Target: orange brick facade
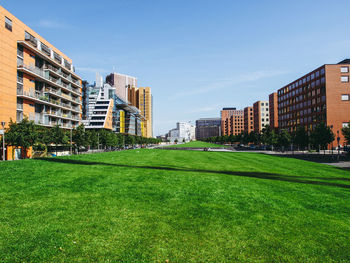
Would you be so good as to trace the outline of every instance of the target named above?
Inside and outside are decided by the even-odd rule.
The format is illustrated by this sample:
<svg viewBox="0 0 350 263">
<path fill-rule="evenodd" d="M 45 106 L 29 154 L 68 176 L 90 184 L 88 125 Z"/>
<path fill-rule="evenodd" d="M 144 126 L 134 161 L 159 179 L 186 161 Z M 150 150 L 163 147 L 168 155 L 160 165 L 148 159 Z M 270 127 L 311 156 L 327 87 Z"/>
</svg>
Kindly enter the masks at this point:
<svg viewBox="0 0 350 263">
<path fill-rule="evenodd" d="M 336 137 L 339 130 L 340 142 L 341 146 L 345 144 L 341 131 L 342 127 L 350 121 L 350 73 L 350 61 L 346 60 L 337 64 L 326 64 L 314 70 L 293 82 L 278 90 L 278 101 L 279 123 L 280 129 L 286 129 L 290 131 L 295 131 L 298 126 L 304 126 L 307 130 L 311 130 L 319 123 L 323 122 L 332 127 Z"/>
<path fill-rule="evenodd" d="M 222 135 L 237 135 L 243 132 L 244 128 L 244 117 L 243 110 L 236 110 L 236 108 L 224 108 L 221 112 Z"/>
<path fill-rule="evenodd" d="M 247 107 L 245 108 L 244 109 L 244 131 L 245 133 L 249 133 L 253 131 L 254 131 L 254 114 L 253 107 Z"/>
</svg>

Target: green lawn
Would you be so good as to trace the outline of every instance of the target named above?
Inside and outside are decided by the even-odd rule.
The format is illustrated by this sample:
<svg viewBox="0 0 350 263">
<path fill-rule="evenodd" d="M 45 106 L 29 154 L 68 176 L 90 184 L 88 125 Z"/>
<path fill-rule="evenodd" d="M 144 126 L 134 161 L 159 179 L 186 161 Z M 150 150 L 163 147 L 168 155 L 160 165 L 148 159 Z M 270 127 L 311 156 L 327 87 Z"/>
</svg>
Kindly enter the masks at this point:
<svg viewBox="0 0 350 263">
<path fill-rule="evenodd" d="M 167 262 L 246 262 L 350 262 L 350 172 L 324 165 L 298 160 L 253 153 L 148 150 L 148 149 L 98 154 L 83 155 L 66 158 L 49 158 L 45 160 L 29 160 L 0 163 L 0 262 Z"/>
<path fill-rule="evenodd" d="M 181 148 L 192 148 L 190 147 L 197 148 L 223 148 L 227 146 L 222 145 L 205 142 L 199 141 L 192 141 L 190 142 L 181 144 L 177 144 L 168 146 L 168 147 Z"/>
</svg>

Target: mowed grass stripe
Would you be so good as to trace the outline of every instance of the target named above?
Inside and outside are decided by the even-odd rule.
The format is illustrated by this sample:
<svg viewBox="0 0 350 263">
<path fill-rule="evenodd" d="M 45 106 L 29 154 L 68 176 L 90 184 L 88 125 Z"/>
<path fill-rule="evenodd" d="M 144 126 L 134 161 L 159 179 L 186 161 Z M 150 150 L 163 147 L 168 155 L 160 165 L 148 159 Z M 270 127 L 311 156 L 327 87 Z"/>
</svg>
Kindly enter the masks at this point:
<svg viewBox="0 0 350 263">
<path fill-rule="evenodd" d="M 291 262 L 350 261 L 350 179 L 349 172 L 324 165 L 297 160 L 252 153 L 233 153 L 149 150 L 145 149 L 128 151 L 1 163 L 0 170 L 0 256 L 3 262 L 163 262 L 167 259 L 171 262 L 230 262 L 234 261 Z"/>
</svg>

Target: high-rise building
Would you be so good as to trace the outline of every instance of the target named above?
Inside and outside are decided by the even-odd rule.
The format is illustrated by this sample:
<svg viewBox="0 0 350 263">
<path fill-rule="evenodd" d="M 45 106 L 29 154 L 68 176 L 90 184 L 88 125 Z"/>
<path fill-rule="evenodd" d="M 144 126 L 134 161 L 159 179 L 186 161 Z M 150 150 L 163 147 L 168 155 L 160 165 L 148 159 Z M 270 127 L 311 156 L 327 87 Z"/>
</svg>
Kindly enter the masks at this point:
<svg viewBox="0 0 350 263">
<path fill-rule="evenodd" d="M 254 112 L 253 107 L 245 107 L 244 110 L 244 131 L 245 133 L 249 133 L 253 131 L 254 131 Z"/>
<path fill-rule="evenodd" d="M 277 92 L 276 92 L 269 94 L 269 115 L 270 119 L 269 124 L 272 129 L 276 130 L 278 127 L 278 99 Z"/>
<path fill-rule="evenodd" d="M 303 126 L 310 131 L 319 123 L 324 123 L 332 128 L 337 137 L 338 132 L 340 139 L 340 144 L 344 145 L 344 139 L 341 132 L 342 127 L 347 126 L 350 119 L 350 84 L 349 80 L 350 76 L 349 70 L 350 64 L 350 59 L 346 59 L 336 64 L 326 64 L 306 74 L 278 90 L 278 116 L 279 128 L 289 130 L 290 132 L 295 131 L 298 126 Z"/>
<path fill-rule="evenodd" d="M 198 120 L 196 120 L 196 140 L 202 140 L 210 137 L 219 136 L 221 135 L 221 118 L 202 118 Z"/>
<path fill-rule="evenodd" d="M 137 87 L 137 78 L 132 76 L 124 75 L 126 74 L 114 73 L 110 73 L 106 78 L 106 82 L 110 85 L 116 88 L 116 95 L 124 101 L 128 101 L 128 89 L 132 88 L 133 87 Z"/>
<path fill-rule="evenodd" d="M 258 101 L 253 104 L 254 120 L 254 131 L 258 133 L 260 133 L 262 130 L 266 125 L 269 125 L 269 105 L 268 101 Z"/>
<path fill-rule="evenodd" d="M 144 137 L 153 137 L 153 97 L 151 93 L 151 88 L 149 87 L 139 87 L 136 92 L 137 96 L 136 97 L 138 100 L 137 107 L 141 110 L 141 114 L 144 118 L 143 127 L 144 125 Z"/>
<path fill-rule="evenodd" d="M 78 125 L 81 121 L 82 107 L 82 94 L 81 79 L 75 72 L 72 60 L 13 15 L 0 6 L 0 81 L 1 85 L 0 92 L 0 121 L 5 121 L 7 125 L 11 119 L 14 121 L 21 121 L 25 116 L 36 123 L 43 126 L 51 127 L 57 124 L 64 128 L 69 129 Z"/>
</svg>

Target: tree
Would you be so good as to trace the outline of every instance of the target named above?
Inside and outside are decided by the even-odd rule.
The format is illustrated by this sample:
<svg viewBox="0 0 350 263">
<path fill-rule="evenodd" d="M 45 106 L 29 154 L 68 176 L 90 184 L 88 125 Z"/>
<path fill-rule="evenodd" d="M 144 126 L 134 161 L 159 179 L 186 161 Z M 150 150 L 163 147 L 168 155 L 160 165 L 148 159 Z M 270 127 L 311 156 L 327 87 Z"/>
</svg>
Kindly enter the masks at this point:
<svg viewBox="0 0 350 263">
<path fill-rule="evenodd" d="M 291 137 L 290 133 L 283 129 L 283 131 L 282 129 L 278 135 L 278 140 L 277 138 L 278 146 L 279 146 L 283 148 L 284 150 L 284 147 L 288 147 L 290 145 L 291 141 Z"/>
<path fill-rule="evenodd" d="M 330 127 L 323 123 L 321 123 L 317 125 L 316 126 L 313 130 L 310 135 L 310 140 L 313 146 L 317 148 L 318 145 L 324 149 L 326 149 L 328 144 L 335 140 L 335 136 Z"/>
<path fill-rule="evenodd" d="M 342 128 L 342 133 L 345 138 L 347 144 L 350 144 L 350 120 L 348 124 L 346 127 Z"/>
<path fill-rule="evenodd" d="M 74 143 L 76 149 L 77 149 L 79 155 L 80 146 L 81 147 L 86 145 L 86 139 L 85 128 L 83 124 L 82 124 L 77 127 L 73 129 L 72 139 Z"/>
<path fill-rule="evenodd" d="M 184 144 L 186 141 L 184 137 L 182 141 Z"/>
<path fill-rule="evenodd" d="M 62 128 L 57 124 L 56 126 L 52 127 L 49 131 L 48 137 L 49 135 L 53 141 L 51 142 L 55 144 L 56 157 L 57 155 L 57 148 L 59 144 L 63 145 L 67 144 L 69 140 L 68 137 Z"/>
<path fill-rule="evenodd" d="M 26 159 L 26 153 L 28 148 L 33 146 L 38 140 L 38 127 L 33 121 L 29 121 L 27 117 L 25 117 L 21 122 L 17 123 L 13 122 L 11 118 L 9 125 L 9 126 L 6 130 L 6 136 L 5 136 L 7 144 L 8 144 L 16 148 L 21 147 L 25 154 L 24 155 Z"/>
<path fill-rule="evenodd" d="M 299 126 L 294 134 L 294 142 L 299 148 L 304 149 L 308 146 L 309 140 L 308 134 L 304 127 L 305 126 Z"/>
<path fill-rule="evenodd" d="M 175 139 L 174 142 L 176 145 L 178 143 L 178 139 Z"/>
</svg>

